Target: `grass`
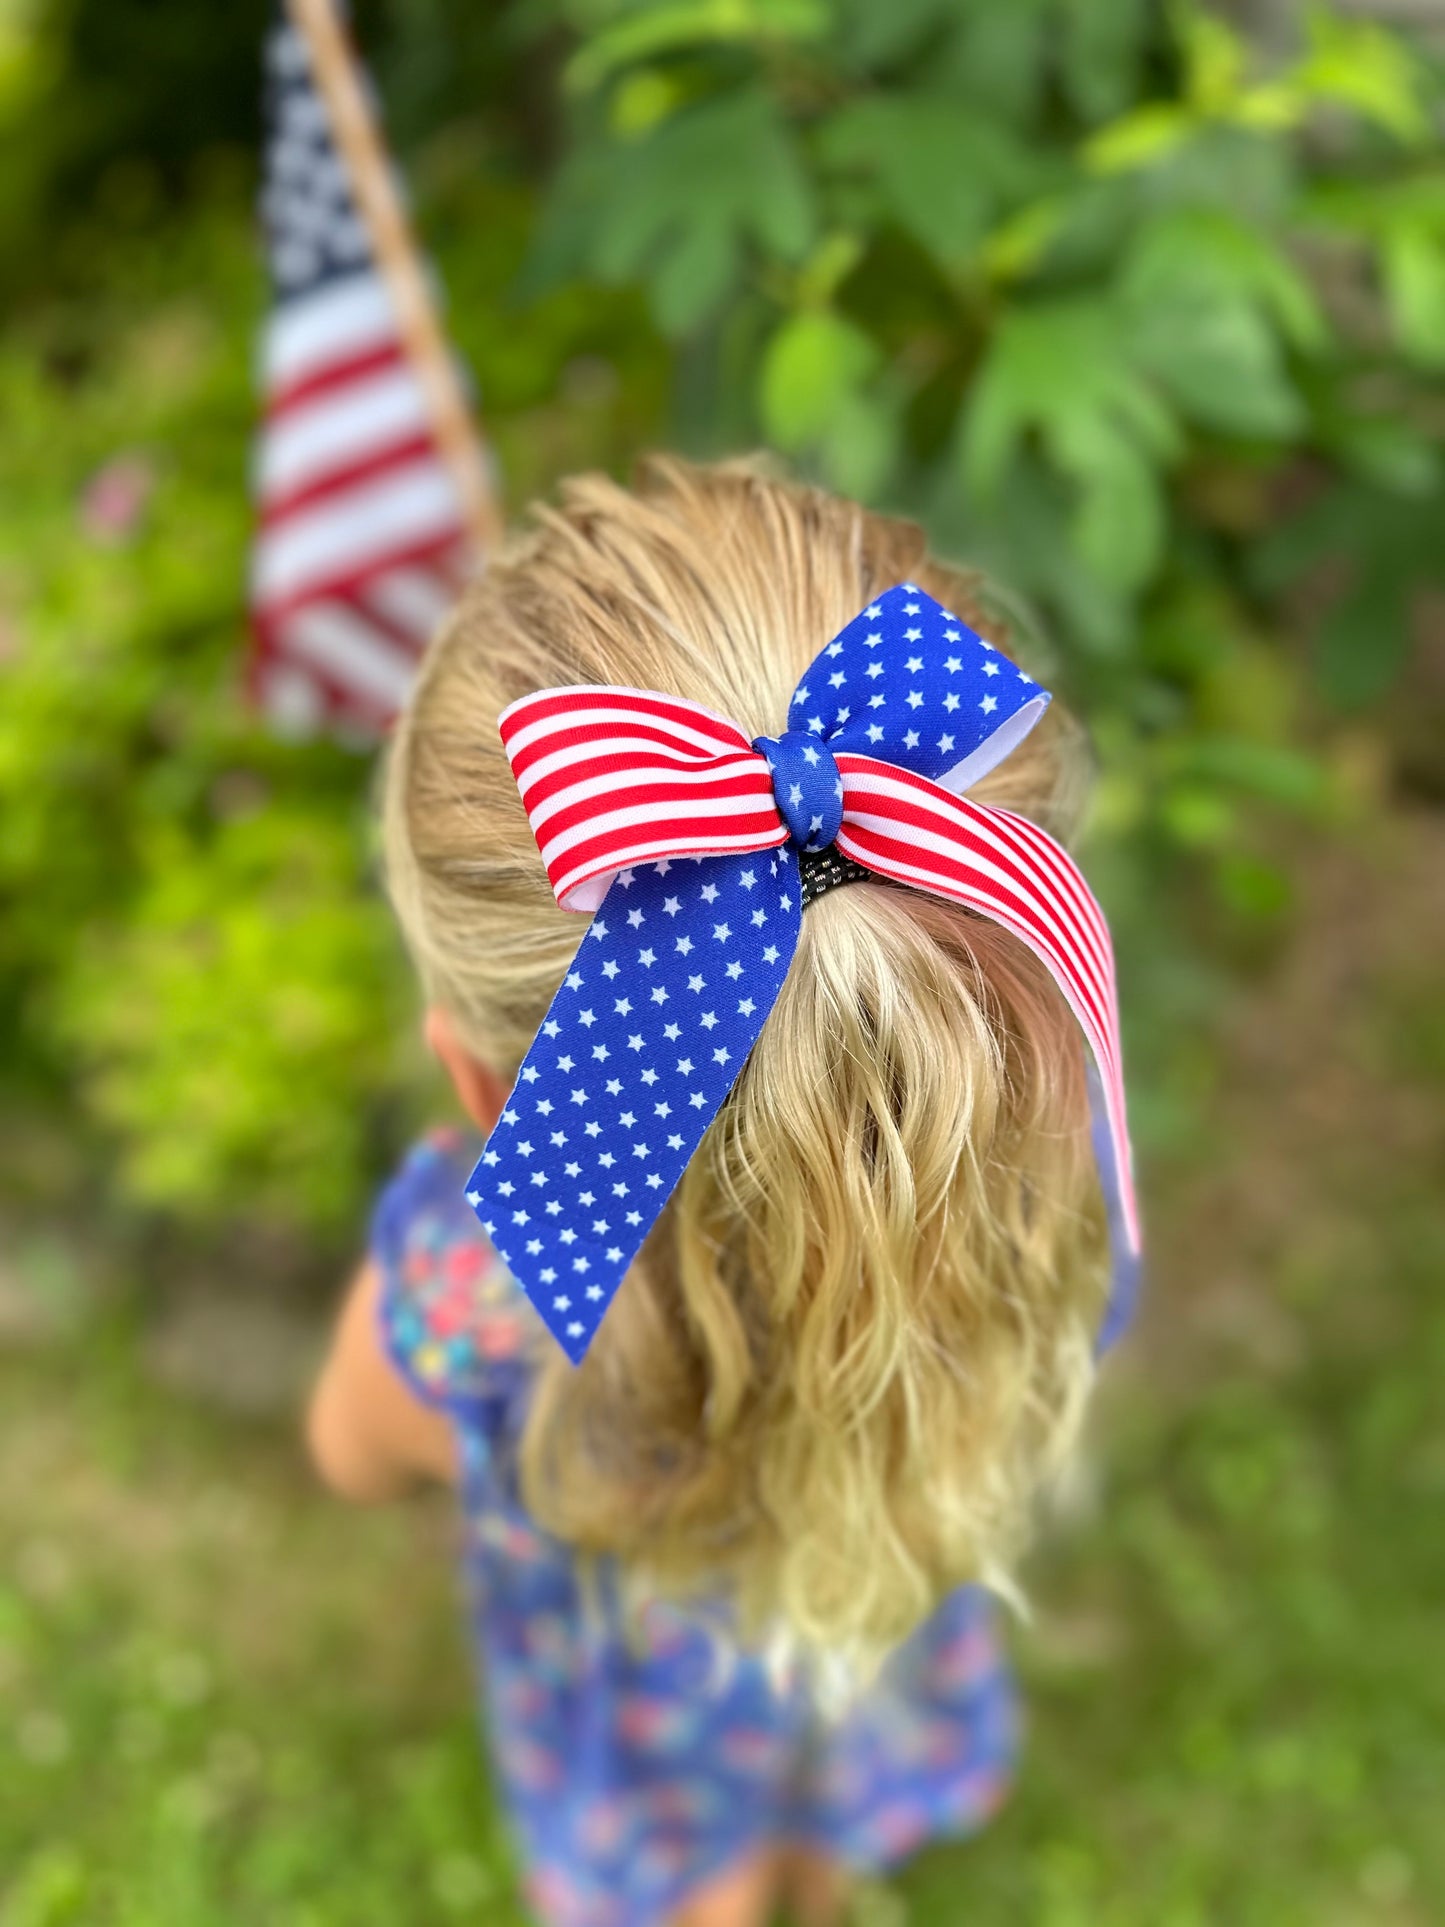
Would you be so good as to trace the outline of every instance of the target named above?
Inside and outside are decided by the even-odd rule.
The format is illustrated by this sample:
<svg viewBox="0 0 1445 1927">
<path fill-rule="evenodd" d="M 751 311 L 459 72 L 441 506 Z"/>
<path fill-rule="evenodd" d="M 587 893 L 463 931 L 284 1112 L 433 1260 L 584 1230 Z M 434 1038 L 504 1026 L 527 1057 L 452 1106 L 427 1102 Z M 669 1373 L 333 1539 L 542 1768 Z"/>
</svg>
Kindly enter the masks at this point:
<svg viewBox="0 0 1445 1927">
<path fill-rule="evenodd" d="M 1112 1372 L 1096 1452 L 1033 1579 L 1038 1616 L 1017 1640 L 1034 1712 L 1019 1796 L 983 1839 L 928 1854 L 866 1911 L 928 1927 L 1205 1927 L 1418 1927 L 1445 1916 L 1445 1843 L 1437 1816 L 1445 1772 L 1445 1692 L 1437 1614 L 1445 1589 L 1445 1438 L 1438 1389 L 1445 1371 L 1445 1206 L 1438 1183 L 1445 1062 L 1434 890 L 1441 836 L 1405 837 L 1379 872 L 1347 857 L 1311 886 L 1294 949 L 1232 1016 L 1206 1131 L 1213 1148 L 1155 1199 L 1155 1282 L 1145 1327 Z M 7 1469 L 0 1494 L 0 1915 L 4 1927 L 246 1927 L 520 1921 L 503 1829 L 479 1760 L 444 1506 L 354 1516 L 315 1493 L 287 1432 L 202 1410 L 147 1380 L 134 1333 L 120 1320 L 70 1343 L 0 1359 Z"/>
</svg>

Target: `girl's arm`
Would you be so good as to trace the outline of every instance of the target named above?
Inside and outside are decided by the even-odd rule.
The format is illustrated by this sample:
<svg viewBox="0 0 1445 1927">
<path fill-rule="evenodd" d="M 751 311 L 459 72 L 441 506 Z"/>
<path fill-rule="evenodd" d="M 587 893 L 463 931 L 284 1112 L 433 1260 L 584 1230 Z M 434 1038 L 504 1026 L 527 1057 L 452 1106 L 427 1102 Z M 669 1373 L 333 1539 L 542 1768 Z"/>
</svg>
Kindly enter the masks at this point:
<svg viewBox="0 0 1445 1927">
<path fill-rule="evenodd" d="M 367 1261 L 348 1292 L 330 1350 L 313 1391 L 307 1421 L 307 1439 L 314 1464 L 327 1485 L 344 1498 L 359 1503 L 375 1503 L 398 1497 L 419 1480 L 457 1481 L 456 1443 L 450 1422 L 415 1398 L 383 1351 L 377 1314 L 382 1275 L 373 1261 Z"/>
</svg>

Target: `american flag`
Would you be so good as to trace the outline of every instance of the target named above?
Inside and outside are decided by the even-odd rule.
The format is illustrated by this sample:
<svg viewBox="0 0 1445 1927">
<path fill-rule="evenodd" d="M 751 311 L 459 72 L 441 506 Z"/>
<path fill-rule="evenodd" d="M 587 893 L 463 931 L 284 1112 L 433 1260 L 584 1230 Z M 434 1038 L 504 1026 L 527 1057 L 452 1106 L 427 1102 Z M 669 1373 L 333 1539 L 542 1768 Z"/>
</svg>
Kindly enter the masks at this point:
<svg viewBox="0 0 1445 1927">
<path fill-rule="evenodd" d="M 260 348 L 264 413 L 254 465 L 258 518 L 250 581 L 254 691 L 279 728 L 301 735 L 323 727 L 363 737 L 385 730 L 405 700 L 419 654 L 469 572 L 473 557 L 458 490 L 438 449 L 420 383 L 407 360 L 395 312 L 332 134 L 306 40 L 281 16 L 270 30 L 266 47 L 267 146 L 261 209 L 275 298 Z"/>
</svg>

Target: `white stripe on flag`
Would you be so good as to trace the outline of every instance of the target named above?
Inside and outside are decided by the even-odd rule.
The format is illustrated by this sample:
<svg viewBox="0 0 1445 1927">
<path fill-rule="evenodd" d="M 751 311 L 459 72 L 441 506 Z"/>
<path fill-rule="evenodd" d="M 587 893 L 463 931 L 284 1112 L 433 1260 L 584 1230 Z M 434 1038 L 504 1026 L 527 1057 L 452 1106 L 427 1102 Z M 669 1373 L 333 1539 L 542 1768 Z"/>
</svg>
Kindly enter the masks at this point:
<svg viewBox="0 0 1445 1927">
<path fill-rule="evenodd" d="M 261 692 L 263 705 L 277 731 L 286 739 L 299 741 L 309 738 L 321 726 L 327 711 L 326 698 L 313 673 L 299 664 L 279 658 L 269 664 L 265 672 Z"/>
<path fill-rule="evenodd" d="M 424 641 L 429 639 L 454 602 L 454 592 L 438 571 L 419 567 L 392 569 L 366 590 L 366 600 L 387 620 Z"/>
<path fill-rule="evenodd" d="M 252 599 L 260 609 L 374 564 L 380 568 L 387 556 L 457 531 L 459 510 L 455 488 L 430 452 L 383 475 L 294 513 L 277 525 L 263 531 L 255 547 Z"/>
<path fill-rule="evenodd" d="M 369 268 L 343 280 L 331 282 L 312 294 L 287 302 L 268 317 L 262 337 L 261 372 L 263 391 L 268 394 L 289 386 L 333 364 L 379 348 L 399 339 L 392 303 L 377 273 Z"/>
<path fill-rule="evenodd" d="M 378 631 L 372 628 L 352 607 L 337 601 L 309 604 L 284 622 L 280 642 L 286 656 L 310 663 L 337 681 L 392 711 L 405 703 L 415 671 L 415 662 Z"/>
<path fill-rule="evenodd" d="M 263 505 L 407 439 L 429 427 L 422 389 L 409 367 L 386 369 L 321 394 L 268 423 L 260 441 L 255 488 Z"/>
</svg>

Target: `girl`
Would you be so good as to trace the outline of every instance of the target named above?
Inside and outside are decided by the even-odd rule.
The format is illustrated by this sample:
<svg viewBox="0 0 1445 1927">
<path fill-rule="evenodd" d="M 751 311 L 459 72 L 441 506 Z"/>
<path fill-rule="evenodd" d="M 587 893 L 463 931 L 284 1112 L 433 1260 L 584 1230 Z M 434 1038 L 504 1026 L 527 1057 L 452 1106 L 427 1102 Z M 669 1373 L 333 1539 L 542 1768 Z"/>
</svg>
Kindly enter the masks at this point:
<svg viewBox="0 0 1445 1927">
<path fill-rule="evenodd" d="M 927 807 L 999 806 L 1067 837 L 1084 793 L 1079 731 L 977 627 L 976 583 L 930 560 L 917 529 L 743 467 L 655 462 L 632 493 L 598 477 L 576 481 L 468 594 L 430 652 L 390 755 L 384 822 L 390 889 L 428 998 L 427 1035 L 481 1139 L 433 1134 L 388 1188 L 310 1413 L 310 1443 L 323 1474 L 345 1497 L 384 1500 L 422 1477 L 458 1483 L 491 1737 L 539 1919 L 564 1927 L 760 1927 L 784 1900 L 805 1927 L 837 1921 L 850 1870 L 890 1866 L 931 1838 L 975 1829 L 1001 1801 L 1013 1767 L 1017 1712 L 985 1589 L 1007 1593 L 1035 1494 L 1075 1437 L 1104 1318 L 1118 1325 L 1130 1278 L 1108 1291 L 1107 1218 L 1122 1171 L 1103 1131 L 1096 1170 L 1082 1021 L 1110 1086 L 1113 980 L 1092 990 L 986 896 L 911 885 L 928 838 L 869 836 L 859 783 L 907 781 L 886 759 L 933 756 L 914 784 Z M 1081 883 L 1049 912 L 1099 958 L 1108 943 Z M 1043 893 L 1077 875 L 1025 822 L 1006 833 L 1035 852 Z M 621 869 L 618 849 L 658 835 L 661 809 L 678 858 Z M 970 754 L 955 677 L 968 678 L 975 731 L 998 733 Z M 548 883 L 565 903 L 602 908 L 583 944 Z M 766 827 L 733 837 L 718 825 L 754 808 Z M 986 839 L 1015 820 L 968 816 Z"/>
</svg>

